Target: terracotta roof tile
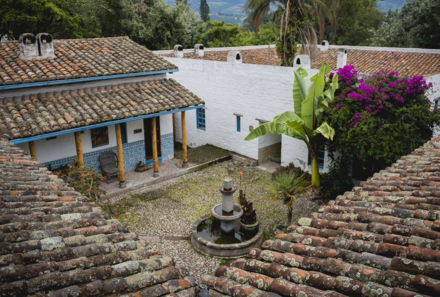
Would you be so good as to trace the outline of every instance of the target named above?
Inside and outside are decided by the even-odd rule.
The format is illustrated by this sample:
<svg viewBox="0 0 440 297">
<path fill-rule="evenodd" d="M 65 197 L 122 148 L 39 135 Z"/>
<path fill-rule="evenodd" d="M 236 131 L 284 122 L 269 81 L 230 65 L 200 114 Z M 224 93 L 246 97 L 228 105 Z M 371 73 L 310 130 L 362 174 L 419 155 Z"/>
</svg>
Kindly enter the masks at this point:
<svg viewBox="0 0 440 297">
<path fill-rule="evenodd" d="M 365 74 L 373 74 L 383 69 L 388 69 L 399 72 L 403 76 L 412 76 L 419 75 L 428 76 L 440 74 L 440 54 L 400 52 L 380 51 L 352 49 L 348 49 L 347 60 L 347 64 L 355 67 L 358 72 Z M 277 56 L 275 49 L 271 49 L 268 56 L 268 49 L 253 49 L 251 50 L 244 50 L 240 51 L 242 55 L 243 63 L 278 66 L 280 65 L 280 60 Z M 312 68 L 318 69 L 323 62 L 327 62 L 331 66 L 332 70 L 337 70 L 337 59 L 338 49 L 331 49 L 325 52 L 318 50 L 316 59 L 312 62 Z M 184 58 L 220 61 L 227 61 L 227 57 L 228 51 L 211 51 L 205 50 L 204 57 L 199 57 L 192 53 L 185 53 Z M 173 55 L 162 55 L 164 56 L 173 57 Z"/>
<path fill-rule="evenodd" d="M 5 139 L 0 139 L 0 296 L 86 296 L 107 295 L 118 296 L 122 294 L 126 296 L 179 296 L 194 296 L 195 282 L 186 269 L 175 267 L 172 259 L 165 256 L 129 231 L 116 220 L 110 219 L 102 210 L 75 191 L 41 165 Z"/>
<path fill-rule="evenodd" d="M 0 134 L 7 134 L 13 139 L 58 131 L 115 120 L 129 118 L 159 112 L 203 104 L 202 100 L 174 80 L 168 79 L 123 84 L 66 91 L 54 92 L 5 98 L 0 100 Z"/>
<path fill-rule="evenodd" d="M 121 74 L 149 72 L 163 70 L 176 69 L 177 67 L 158 56 L 144 47 L 132 41 L 127 37 L 115 37 L 111 38 L 77 39 L 67 40 L 53 40 L 56 58 L 51 59 L 41 59 L 23 60 L 19 59 L 20 52 L 18 41 L 4 41 L 0 42 L 0 86 L 5 85 L 19 84 L 45 81 L 104 76 Z"/>
<path fill-rule="evenodd" d="M 286 233 L 278 233 L 273 240 L 266 240 L 260 249 L 254 249 L 249 252 L 246 259 L 240 259 L 233 262 L 231 267 L 221 266 L 216 270 L 215 276 L 204 276 L 203 281 L 210 289 L 227 295 L 246 296 L 246 292 L 255 292 L 259 296 L 274 296 L 269 294 L 276 294 L 284 296 L 357 296 L 363 297 L 380 296 L 395 297 L 440 296 L 440 208 L 439 190 L 440 154 L 440 135 L 423 146 L 353 189 L 322 207 L 309 218 L 301 218 L 296 225 L 289 226 Z"/>
</svg>

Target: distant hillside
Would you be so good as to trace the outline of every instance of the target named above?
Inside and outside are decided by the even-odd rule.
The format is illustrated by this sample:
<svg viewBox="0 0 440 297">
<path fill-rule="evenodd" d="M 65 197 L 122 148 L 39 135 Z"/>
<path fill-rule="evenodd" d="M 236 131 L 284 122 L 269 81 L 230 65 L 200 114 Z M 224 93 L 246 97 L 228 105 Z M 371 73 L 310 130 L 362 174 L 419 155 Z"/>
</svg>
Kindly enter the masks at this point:
<svg viewBox="0 0 440 297">
<path fill-rule="evenodd" d="M 245 18 L 244 7 L 246 0 L 208 0 L 208 4 L 210 8 L 211 20 L 217 20 L 224 21 L 227 23 L 239 24 L 241 25 L 244 18 Z M 381 10 L 386 12 L 390 9 L 394 10 L 401 9 L 404 4 L 405 0 L 379 0 L 377 7 Z M 196 0 L 192 1 L 188 0 L 192 9 L 199 11 L 200 0 Z M 173 5 L 175 4 L 175 0 L 165 0 L 165 3 Z"/>
<path fill-rule="evenodd" d="M 405 0 L 386 0 L 384 1 L 379 1 L 377 5 L 377 8 L 381 10 L 386 12 L 390 10 L 400 10 L 404 4 L 405 2 Z"/>
</svg>

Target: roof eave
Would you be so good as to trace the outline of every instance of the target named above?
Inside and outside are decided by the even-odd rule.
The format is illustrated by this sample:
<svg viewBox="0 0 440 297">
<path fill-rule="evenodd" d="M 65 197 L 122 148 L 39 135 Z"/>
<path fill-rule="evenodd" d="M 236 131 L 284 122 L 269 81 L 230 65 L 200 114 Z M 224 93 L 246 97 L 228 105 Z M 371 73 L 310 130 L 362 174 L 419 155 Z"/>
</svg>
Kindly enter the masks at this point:
<svg viewBox="0 0 440 297">
<path fill-rule="evenodd" d="M 153 71 L 149 72 L 133 73 L 113 75 L 92 77 L 61 80 L 46 81 L 22 84 L 17 84 L 0 86 L 0 91 L 1 91 L 26 88 L 37 87 L 51 86 L 55 85 L 68 84 L 81 83 L 95 81 L 100 81 L 104 80 L 126 78 L 133 77 L 137 77 L 170 73 L 177 72 L 180 70 L 176 69 L 167 69 L 165 70 Z"/>
</svg>

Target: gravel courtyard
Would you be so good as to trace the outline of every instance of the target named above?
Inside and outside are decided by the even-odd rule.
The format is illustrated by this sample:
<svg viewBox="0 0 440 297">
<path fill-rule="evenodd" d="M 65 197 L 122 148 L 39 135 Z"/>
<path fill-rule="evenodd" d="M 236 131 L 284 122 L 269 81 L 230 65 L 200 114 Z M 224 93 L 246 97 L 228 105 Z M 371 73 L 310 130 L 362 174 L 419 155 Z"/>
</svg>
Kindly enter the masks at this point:
<svg viewBox="0 0 440 297">
<path fill-rule="evenodd" d="M 223 179 L 227 177 L 227 161 L 207 168 L 154 186 L 147 192 L 133 194 L 123 197 L 116 197 L 112 199 L 112 211 L 122 223 L 126 224 L 130 230 L 141 236 L 156 237 L 149 243 L 154 247 L 159 249 L 165 254 L 173 257 L 176 262 L 177 266 L 185 266 L 193 272 L 198 280 L 205 274 L 212 274 L 223 260 L 203 255 L 194 250 L 190 242 L 190 234 L 193 223 L 202 216 L 210 213 L 213 206 L 221 201 L 221 194 L 218 189 L 222 184 Z M 287 224 L 287 209 L 281 200 L 274 199 L 267 194 L 267 188 L 271 179 L 270 174 L 254 167 L 249 167 L 234 161 L 234 172 L 231 177 L 234 181 L 234 185 L 239 186 L 239 172 L 243 172 L 242 188 L 246 190 L 248 200 L 252 201 L 257 212 L 257 216 L 264 229 L 265 238 L 272 237 L 279 228 Z M 317 204 L 300 198 L 295 205 L 293 221 L 312 212 L 317 210 Z M 234 200 L 237 201 L 238 195 L 238 189 L 234 196 Z"/>
</svg>

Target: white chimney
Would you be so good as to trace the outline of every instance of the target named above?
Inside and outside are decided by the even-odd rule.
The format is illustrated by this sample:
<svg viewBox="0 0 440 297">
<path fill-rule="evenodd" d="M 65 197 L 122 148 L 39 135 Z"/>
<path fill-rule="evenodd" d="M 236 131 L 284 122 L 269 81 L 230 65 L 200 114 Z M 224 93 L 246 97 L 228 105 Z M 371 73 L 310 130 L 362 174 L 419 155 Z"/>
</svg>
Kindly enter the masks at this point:
<svg viewBox="0 0 440 297">
<path fill-rule="evenodd" d="M 228 53 L 227 60 L 228 62 L 237 63 L 242 63 L 242 56 L 240 52 L 238 51 L 231 51 L 229 52 Z"/>
<path fill-rule="evenodd" d="M 25 33 L 21 35 L 20 34 L 19 40 L 20 54 L 19 58 L 23 60 L 28 60 L 35 59 L 39 57 L 39 53 L 37 41 L 36 37 L 31 33 Z"/>
<path fill-rule="evenodd" d="M 293 66 L 294 68 L 298 68 L 300 67 L 304 69 L 310 69 L 311 67 L 311 61 L 309 56 L 304 54 L 300 54 L 302 55 L 297 55 L 294 59 Z"/>
<path fill-rule="evenodd" d="M 342 68 L 347 64 L 347 55 L 348 51 L 345 49 L 340 49 L 338 50 L 337 63 L 337 69 Z"/>
<path fill-rule="evenodd" d="M 322 51 L 328 51 L 329 49 L 329 42 L 327 40 L 323 40 L 321 44 L 320 49 Z"/>
<path fill-rule="evenodd" d="M 183 56 L 183 46 L 181 45 L 175 45 L 174 47 L 174 51 L 175 57 L 179 58 L 183 58 L 184 54 Z"/>
<path fill-rule="evenodd" d="M 40 58 L 55 58 L 54 48 L 53 43 L 53 39 L 51 35 L 47 33 L 39 33 L 36 37 L 38 44 L 39 48 Z"/>
<path fill-rule="evenodd" d="M 194 49 L 195 51 L 195 55 L 198 57 L 203 57 L 204 55 L 204 46 L 201 44 L 196 44 Z"/>
</svg>

